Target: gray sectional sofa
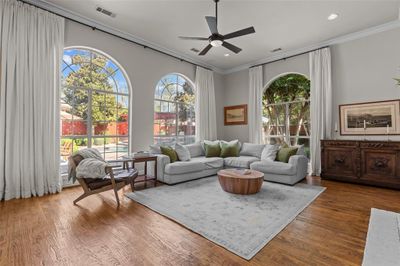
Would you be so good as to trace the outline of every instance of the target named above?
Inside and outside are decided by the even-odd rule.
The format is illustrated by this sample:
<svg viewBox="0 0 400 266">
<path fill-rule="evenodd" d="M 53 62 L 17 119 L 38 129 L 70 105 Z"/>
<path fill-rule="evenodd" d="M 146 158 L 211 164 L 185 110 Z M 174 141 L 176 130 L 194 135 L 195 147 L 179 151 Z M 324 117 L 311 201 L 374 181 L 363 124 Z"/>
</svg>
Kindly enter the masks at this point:
<svg viewBox="0 0 400 266">
<path fill-rule="evenodd" d="M 229 157 L 225 158 L 215 157 L 205 157 L 205 155 L 202 143 L 198 142 L 193 144 L 185 145 L 188 149 L 191 157 L 190 161 L 178 161 L 171 163 L 168 156 L 161 154 L 157 154 L 157 177 L 159 181 L 168 184 L 174 184 L 209 176 L 216 175 L 218 171 L 224 168 L 230 168 L 253 169 L 264 173 L 264 180 L 269 181 L 292 185 L 295 184 L 306 177 L 308 166 L 308 159 L 299 148 L 298 154 L 290 157 L 289 162 L 285 163 L 271 160 L 261 160 L 261 155 L 264 145 L 245 143 L 242 146 L 238 157 Z M 151 150 L 154 154 L 159 152 L 153 146 Z"/>
</svg>

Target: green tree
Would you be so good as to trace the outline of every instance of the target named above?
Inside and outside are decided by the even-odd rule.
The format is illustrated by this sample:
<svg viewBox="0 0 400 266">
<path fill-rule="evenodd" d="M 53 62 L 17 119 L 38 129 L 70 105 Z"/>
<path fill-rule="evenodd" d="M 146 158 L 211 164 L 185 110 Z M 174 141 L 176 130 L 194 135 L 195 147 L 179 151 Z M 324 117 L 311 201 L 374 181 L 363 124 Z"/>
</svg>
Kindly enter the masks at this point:
<svg viewBox="0 0 400 266">
<path fill-rule="evenodd" d="M 264 123 L 264 131 L 269 135 L 284 135 L 284 130 L 287 125 L 285 124 L 286 118 L 286 105 L 273 105 L 276 104 L 286 102 L 291 102 L 299 100 L 309 100 L 310 96 L 310 81 L 302 75 L 296 74 L 289 74 L 284 76 L 280 77 L 273 81 L 263 94 L 263 116 L 268 118 L 268 123 Z M 295 127 L 296 144 L 302 128 L 309 134 L 309 124 L 308 118 L 310 106 L 309 101 L 298 103 L 291 103 L 288 105 L 289 109 L 289 114 L 290 128 Z"/>
<path fill-rule="evenodd" d="M 183 91 L 178 91 L 175 97 L 174 96 L 174 101 L 182 103 L 183 104 L 179 104 L 178 109 L 179 131 L 185 131 L 186 133 L 187 125 L 183 125 L 182 123 L 188 121 L 189 118 L 193 120 L 194 120 L 194 116 L 195 112 L 194 108 L 195 100 L 195 95 L 192 87 L 186 82 L 183 85 Z"/>
<path fill-rule="evenodd" d="M 87 88 L 109 92 L 113 92 L 113 88 L 109 81 L 109 73 L 113 73 L 114 69 L 106 67 L 107 60 L 104 56 L 93 55 L 91 61 L 89 56 L 79 55 L 74 55 L 72 58 L 72 65 L 78 65 L 78 70 L 70 72 L 64 81 L 64 101 L 72 107 L 72 113 L 86 120 L 89 115 L 88 104 L 89 104 Z M 116 96 L 112 94 L 103 93 L 96 91 L 92 91 L 92 100 L 91 117 L 92 121 L 115 121 L 117 118 L 117 105 Z"/>
</svg>

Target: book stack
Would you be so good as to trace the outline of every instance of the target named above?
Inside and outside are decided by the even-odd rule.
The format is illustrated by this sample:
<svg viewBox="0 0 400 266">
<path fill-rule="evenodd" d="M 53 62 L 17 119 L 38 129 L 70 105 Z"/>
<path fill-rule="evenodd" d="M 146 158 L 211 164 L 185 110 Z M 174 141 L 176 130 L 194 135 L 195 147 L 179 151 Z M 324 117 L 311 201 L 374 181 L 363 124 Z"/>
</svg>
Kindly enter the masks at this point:
<svg viewBox="0 0 400 266">
<path fill-rule="evenodd" d="M 147 151 L 140 151 L 133 153 L 131 156 L 134 158 L 140 158 L 147 157 L 151 155 L 151 153 Z"/>
</svg>

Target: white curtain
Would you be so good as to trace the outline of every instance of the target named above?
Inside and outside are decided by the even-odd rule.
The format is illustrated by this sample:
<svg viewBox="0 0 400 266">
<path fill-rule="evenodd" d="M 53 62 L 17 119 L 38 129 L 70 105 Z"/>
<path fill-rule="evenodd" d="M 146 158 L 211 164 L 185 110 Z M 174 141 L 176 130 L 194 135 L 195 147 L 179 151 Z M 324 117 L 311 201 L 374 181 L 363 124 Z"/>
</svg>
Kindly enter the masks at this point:
<svg viewBox="0 0 400 266">
<path fill-rule="evenodd" d="M 254 67 L 249 69 L 249 91 L 248 114 L 249 138 L 249 142 L 259 144 L 263 143 L 262 135 L 263 137 L 262 128 L 262 105 L 263 83 L 263 75 L 262 70 L 263 70 L 262 66 L 257 66 L 259 67 Z"/>
<path fill-rule="evenodd" d="M 331 57 L 329 48 L 325 48 L 310 53 L 309 57 L 310 69 L 311 97 L 311 106 L 310 110 L 311 114 L 311 137 L 310 141 L 311 155 L 311 162 L 312 174 L 319 176 L 321 172 L 321 153 L 320 140 L 325 139 L 329 139 L 331 136 L 332 114 L 332 97 L 331 74 Z"/>
<path fill-rule="evenodd" d="M 196 70 L 195 87 L 196 87 L 195 92 L 196 112 L 195 116 L 196 122 L 196 140 L 215 140 L 217 137 L 216 110 L 215 103 L 215 98 L 214 85 L 213 72 L 198 66 L 197 66 Z"/>
<path fill-rule="evenodd" d="M 34 7 L 15 0 L 1 0 L 0 5 L 0 56 L 1 60 L 0 81 L 0 199 L 24 198 L 34 196 L 39 196 L 49 193 L 54 193 L 61 190 L 59 174 L 59 101 L 60 79 L 60 66 L 63 52 L 64 30 L 64 19 Z"/>
</svg>

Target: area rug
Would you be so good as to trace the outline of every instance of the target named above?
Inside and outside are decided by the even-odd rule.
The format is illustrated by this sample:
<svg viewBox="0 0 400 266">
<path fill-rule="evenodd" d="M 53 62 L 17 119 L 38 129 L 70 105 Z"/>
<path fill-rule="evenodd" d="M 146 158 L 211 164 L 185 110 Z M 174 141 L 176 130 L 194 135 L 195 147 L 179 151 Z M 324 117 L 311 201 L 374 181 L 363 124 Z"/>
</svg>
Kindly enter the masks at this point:
<svg viewBox="0 0 400 266">
<path fill-rule="evenodd" d="M 253 195 L 238 195 L 227 193 L 221 189 L 217 177 L 215 176 L 171 186 L 167 185 L 129 193 L 126 196 L 171 219 L 245 259 L 249 260 L 275 236 L 282 230 L 321 193 L 326 189 L 324 187 L 301 184 L 290 186 L 267 182 L 264 182 L 260 192 Z"/>
<path fill-rule="evenodd" d="M 398 213 L 372 208 L 371 211 L 366 243 L 362 266 L 368 266 L 383 265 L 387 266 L 396 265 L 396 266 L 400 265 L 400 214 Z"/>
</svg>

